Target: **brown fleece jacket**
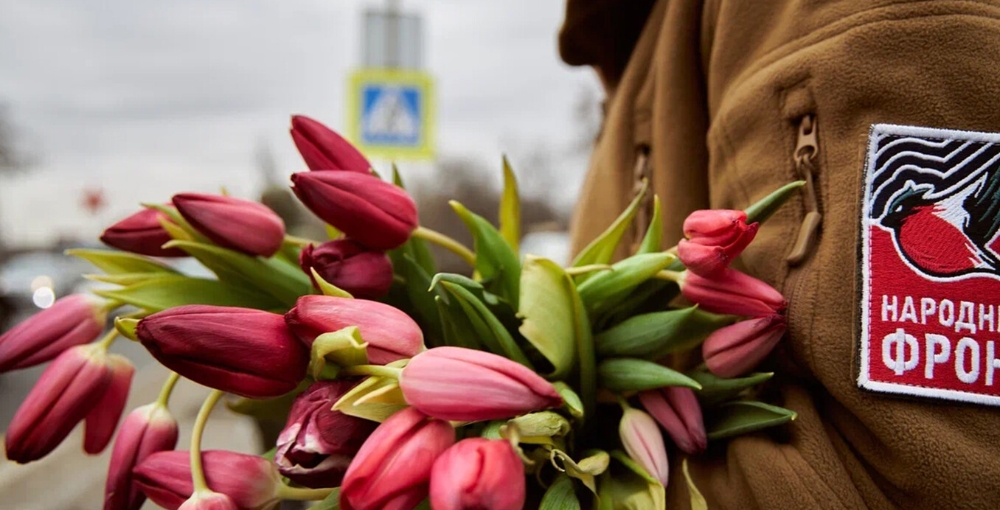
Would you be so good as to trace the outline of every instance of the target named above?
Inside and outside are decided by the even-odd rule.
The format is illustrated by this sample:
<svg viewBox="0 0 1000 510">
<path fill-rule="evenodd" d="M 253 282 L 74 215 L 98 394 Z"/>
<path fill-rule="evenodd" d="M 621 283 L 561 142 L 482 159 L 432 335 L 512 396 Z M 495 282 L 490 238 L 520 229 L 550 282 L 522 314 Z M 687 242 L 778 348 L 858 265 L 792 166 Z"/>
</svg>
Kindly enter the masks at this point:
<svg viewBox="0 0 1000 510">
<path fill-rule="evenodd" d="M 652 187 L 663 201 L 665 247 L 676 243 L 686 214 L 704 207 L 741 209 L 800 176 L 793 158 L 800 123 L 807 114 L 816 118 L 819 151 L 815 161 L 816 197 L 822 217 L 818 239 L 801 265 L 786 263 L 807 209 L 800 193 L 762 227 L 757 238 L 740 259 L 742 268 L 779 288 L 790 301 L 788 335 L 766 364 L 778 373 L 770 385 L 773 402 L 798 412 L 798 419 L 783 427 L 713 445 L 707 453 L 690 459 L 692 476 L 713 509 L 882 508 L 929 509 L 1000 508 L 1000 410 L 994 407 L 866 393 L 857 387 L 856 283 L 859 198 L 869 127 L 877 122 L 1000 133 L 1000 4 L 974 1 L 660 0 L 648 14 L 634 8 L 617 31 L 606 24 L 589 38 L 594 16 L 605 18 L 628 1 L 570 0 L 559 46 L 566 62 L 601 66 L 608 92 L 607 114 L 593 156 L 573 227 L 574 250 L 579 250 L 612 222 L 632 197 L 637 157 L 648 151 Z M 625 66 L 619 69 L 600 47 L 627 42 L 636 16 L 648 16 Z M 675 455 L 667 507 L 689 508 L 688 494 Z"/>
</svg>

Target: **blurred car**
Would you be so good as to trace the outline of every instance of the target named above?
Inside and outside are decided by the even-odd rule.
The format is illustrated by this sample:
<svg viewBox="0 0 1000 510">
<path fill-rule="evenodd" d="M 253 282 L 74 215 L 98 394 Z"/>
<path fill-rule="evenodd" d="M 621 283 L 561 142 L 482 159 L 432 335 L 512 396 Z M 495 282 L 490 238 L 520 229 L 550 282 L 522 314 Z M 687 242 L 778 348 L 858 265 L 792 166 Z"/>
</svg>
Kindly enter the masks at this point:
<svg viewBox="0 0 1000 510">
<path fill-rule="evenodd" d="M 82 274 L 91 270 L 89 264 L 77 258 L 64 255 L 60 252 L 42 251 L 33 251 L 18 254 L 11 257 L 0 267 L 0 294 L 19 314 L 28 313 L 49 307 L 58 298 L 71 293 L 82 279 Z"/>
</svg>

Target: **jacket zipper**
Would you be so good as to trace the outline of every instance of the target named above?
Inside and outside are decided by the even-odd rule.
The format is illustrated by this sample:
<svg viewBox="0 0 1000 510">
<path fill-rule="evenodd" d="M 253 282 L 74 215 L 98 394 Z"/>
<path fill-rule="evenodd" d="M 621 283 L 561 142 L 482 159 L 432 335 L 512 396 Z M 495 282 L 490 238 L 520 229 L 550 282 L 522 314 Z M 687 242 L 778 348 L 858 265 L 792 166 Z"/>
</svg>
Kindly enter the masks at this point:
<svg viewBox="0 0 1000 510">
<path fill-rule="evenodd" d="M 819 151 L 817 132 L 818 126 L 815 116 L 811 114 L 800 119 L 796 149 L 793 155 L 799 177 L 806 182 L 803 190 L 805 205 L 807 211 L 799 230 L 798 236 L 791 252 L 786 259 L 790 265 L 796 266 L 803 262 L 809 255 L 814 247 L 817 233 L 821 223 L 822 217 L 819 211 L 818 197 L 813 174 L 816 168 L 815 159 Z"/>
</svg>

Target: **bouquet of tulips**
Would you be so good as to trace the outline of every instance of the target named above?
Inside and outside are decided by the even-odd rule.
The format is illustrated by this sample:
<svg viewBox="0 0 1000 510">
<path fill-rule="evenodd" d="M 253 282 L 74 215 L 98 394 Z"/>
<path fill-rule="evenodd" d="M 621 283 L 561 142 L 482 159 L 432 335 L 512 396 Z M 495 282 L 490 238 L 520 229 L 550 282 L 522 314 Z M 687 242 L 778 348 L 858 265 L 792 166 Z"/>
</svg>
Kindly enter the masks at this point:
<svg viewBox="0 0 1000 510">
<path fill-rule="evenodd" d="M 787 422 L 795 413 L 754 399 L 757 387 L 772 374 L 752 372 L 785 333 L 785 299 L 769 285 L 729 267 L 765 221 L 801 184 L 790 183 L 744 211 L 710 210 L 693 212 L 684 223 L 684 241 L 664 251 L 658 198 L 645 236 L 632 255 L 615 263 L 612 258 L 648 190 L 644 188 L 617 220 L 567 267 L 546 258 L 518 255 L 520 213 L 515 175 L 504 160 L 504 187 L 497 227 L 457 202 L 451 204 L 474 238 L 472 249 L 418 224 L 417 210 L 394 169 L 393 183 L 381 179 L 357 149 L 321 123 L 293 116 L 291 135 L 310 171 L 292 174 L 293 191 L 305 206 L 329 226 L 330 241 L 311 241 L 286 235 L 283 221 L 265 205 L 224 195 L 177 193 L 168 203 L 152 204 L 106 229 L 100 240 L 116 250 L 69 250 L 104 272 L 90 277 L 114 286 L 64 298 L 0 336 L 0 372 L 51 362 L 14 417 L 5 438 L 7 458 L 23 464 L 46 456 L 83 420 L 85 452 L 99 453 L 115 438 L 106 486 L 105 510 L 136 510 L 148 498 L 166 509 L 268 509 L 285 500 L 312 500 L 320 510 L 599 509 L 663 509 L 671 455 L 698 455 L 713 441 Z M 201 450 L 201 435 L 213 406 L 225 395 L 232 411 L 286 420 L 275 447 L 263 456 Z M 139 342 L 171 373 L 156 401 L 132 410 L 118 428 L 134 369 L 128 359 L 107 351 L 119 336 Z M 167 405 L 178 377 L 213 388 L 197 417 L 189 451 L 175 451 L 179 429 Z M 470 275 L 438 273 L 427 243 L 442 245 L 468 261 Z M 193 257 L 216 276 L 207 279 L 183 274 L 167 262 L 172 257 Z M 684 373 L 668 366 L 677 355 L 699 350 L 703 363 Z M 694 506 L 704 508 L 704 500 L 680 463 Z M 113 329 L 101 336 L 110 313 L 117 313 Z"/>
</svg>

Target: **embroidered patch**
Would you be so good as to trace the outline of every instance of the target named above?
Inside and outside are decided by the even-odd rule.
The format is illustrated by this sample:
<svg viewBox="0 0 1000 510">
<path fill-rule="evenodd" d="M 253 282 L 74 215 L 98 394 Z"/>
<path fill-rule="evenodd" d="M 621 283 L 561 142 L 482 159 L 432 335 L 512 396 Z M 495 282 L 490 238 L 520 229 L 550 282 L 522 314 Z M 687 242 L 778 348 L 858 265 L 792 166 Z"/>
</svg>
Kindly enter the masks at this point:
<svg viewBox="0 0 1000 510">
<path fill-rule="evenodd" d="M 968 132 L 879 124 L 870 130 L 861 213 L 861 237 L 859 386 L 872 391 L 988 404 L 1000 406 L 1000 278 L 1000 134 Z"/>
</svg>

